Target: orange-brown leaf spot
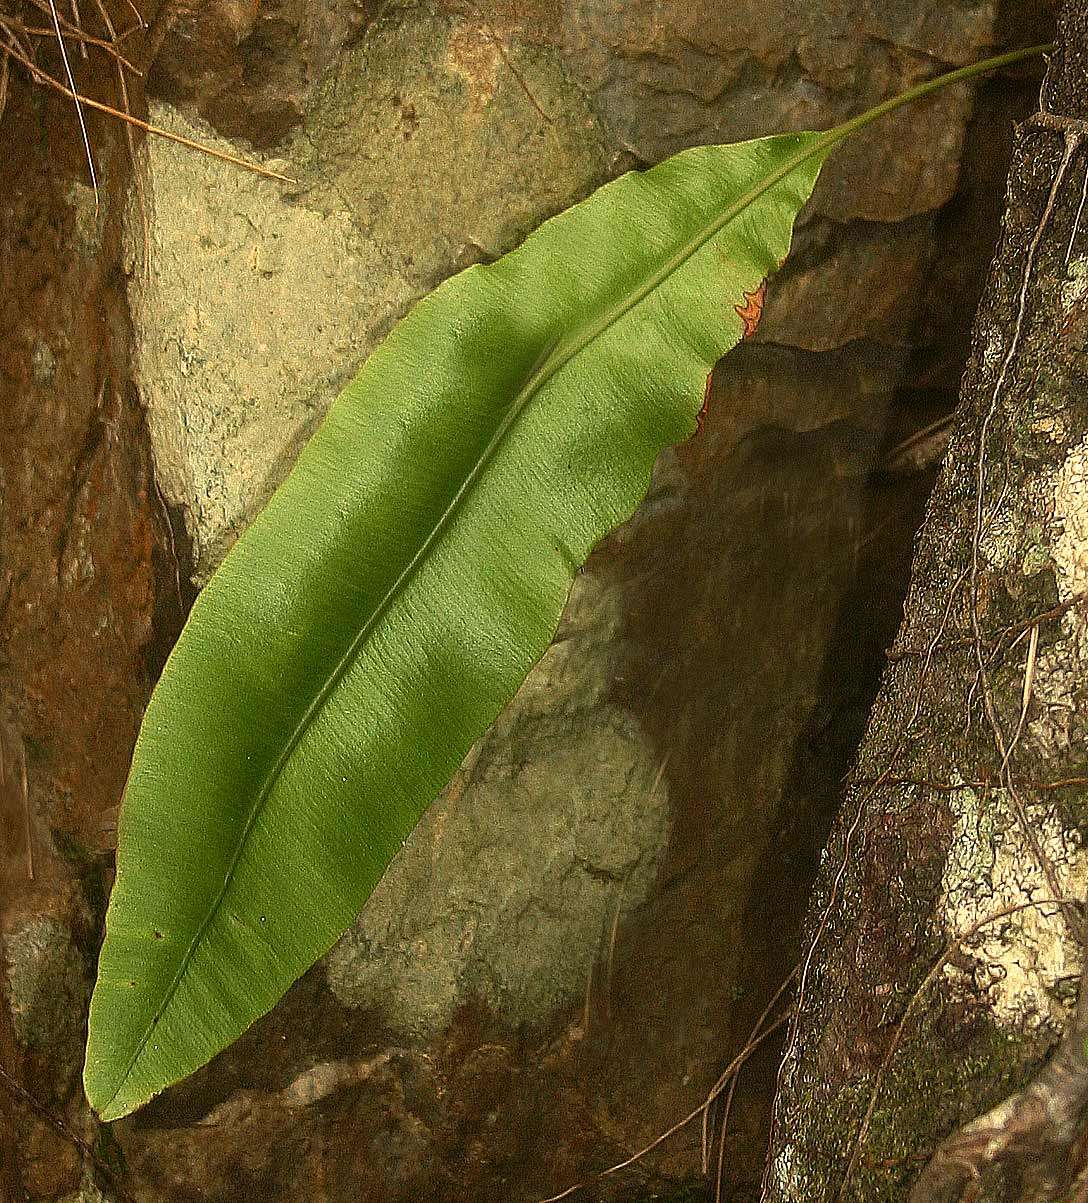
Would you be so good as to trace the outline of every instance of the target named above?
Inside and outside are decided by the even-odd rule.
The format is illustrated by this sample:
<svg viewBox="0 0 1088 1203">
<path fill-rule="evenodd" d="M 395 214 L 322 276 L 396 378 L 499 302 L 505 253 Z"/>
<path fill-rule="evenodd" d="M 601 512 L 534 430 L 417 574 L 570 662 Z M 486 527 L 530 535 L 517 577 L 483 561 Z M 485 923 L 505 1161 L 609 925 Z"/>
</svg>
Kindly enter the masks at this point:
<svg viewBox="0 0 1088 1203">
<path fill-rule="evenodd" d="M 744 292 L 745 302 L 743 306 L 734 306 L 734 310 L 741 319 L 744 325 L 743 338 L 750 338 L 756 331 L 762 316 L 767 285 L 765 278 L 754 292 Z"/>
</svg>

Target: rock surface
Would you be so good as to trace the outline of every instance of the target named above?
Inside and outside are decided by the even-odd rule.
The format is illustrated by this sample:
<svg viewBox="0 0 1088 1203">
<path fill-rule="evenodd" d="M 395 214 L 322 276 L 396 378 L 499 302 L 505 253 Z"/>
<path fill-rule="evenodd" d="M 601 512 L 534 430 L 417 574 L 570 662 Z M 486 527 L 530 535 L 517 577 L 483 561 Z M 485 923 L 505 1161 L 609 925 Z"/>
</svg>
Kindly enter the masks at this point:
<svg viewBox="0 0 1088 1203">
<path fill-rule="evenodd" d="M 598 125 L 584 99 L 566 78 L 555 55 L 526 49 L 505 60 L 485 30 L 420 10 L 387 15 L 324 76 L 301 122 L 266 165 L 298 182 L 284 185 L 160 139 L 149 144 L 154 210 L 147 279 L 136 272 L 137 367 L 164 493 L 186 513 L 198 582 L 202 582 L 275 487 L 330 402 L 398 317 L 443 278 L 474 262 L 495 257 L 516 245 L 535 225 L 603 182 L 608 161 Z M 238 153 L 203 126 L 162 105 L 152 115 L 172 132 Z M 142 231 L 134 209 L 130 235 L 134 262 L 142 256 Z M 562 126 L 545 126 L 534 103 L 564 113 Z"/>
<path fill-rule="evenodd" d="M 610 700 L 607 671 L 622 637 L 620 601 L 594 574 L 578 576 L 556 641 L 510 705 L 471 753 L 452 785 L 429 810 L 349 933 L 325 959 L 328 984 L 341 1004 L 380 1012 L 391 1030 L 432 1036 L 446 1029 L 463 1001 L 474 998 L 512 1027 L 553 1013 L 583 993 L 598 961 L 606 956 L 613 929 L 643 903 L 657 876 L 669 832 L 667 793 L 655 750 L 629 712 Z"/>
</svg>

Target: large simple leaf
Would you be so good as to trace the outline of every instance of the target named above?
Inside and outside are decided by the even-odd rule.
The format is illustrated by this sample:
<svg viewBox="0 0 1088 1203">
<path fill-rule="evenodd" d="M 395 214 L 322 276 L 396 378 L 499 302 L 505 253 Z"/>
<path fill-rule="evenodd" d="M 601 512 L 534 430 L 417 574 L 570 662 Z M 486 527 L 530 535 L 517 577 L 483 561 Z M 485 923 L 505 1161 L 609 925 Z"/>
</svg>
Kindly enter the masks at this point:
<svg viewBox="0 0 1088 1203">
<path fill-rule="evenodd" d="M 85 1077 L 87 1097 L 105 1120 L 120 1117 L 206 1062 L 267 1010 L 349 924 L 418 819 L 548 645 L 576 570 L 602 535 L 629 516 L 645 492 L 657 453 L 694 432 L 708 371 L 743 334 L 739 308 L 787 254 L 793 224 L 831 147 L 872 113 L 826 134 L 805 133 L 686 151 L 644 173 L 628 174 L 544 225 L 514 253 L 453 278 L 410 311 L 338 400 L 285 482 L 201 594 L 149 705 L 135 753 L 120 820 L 118 866 L 91 1010 Z"/>
</svg>

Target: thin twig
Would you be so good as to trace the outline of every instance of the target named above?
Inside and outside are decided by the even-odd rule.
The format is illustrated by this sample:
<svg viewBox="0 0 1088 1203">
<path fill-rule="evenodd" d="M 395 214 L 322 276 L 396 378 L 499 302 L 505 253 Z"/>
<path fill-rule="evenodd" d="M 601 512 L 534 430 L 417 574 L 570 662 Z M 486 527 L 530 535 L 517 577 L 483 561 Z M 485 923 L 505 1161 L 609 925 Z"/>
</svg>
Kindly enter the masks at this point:
<svg viewBox="0 0 1088 1203">
<path fill-rule="evenodd" d="M 298 183 L 296 179 L 159 127 L 81 94 L 78 98 L 83 105 L 95 109 L 153 135 L 222 161 L 227 162 L 261 176 L 289 183 Z M 64 95 L 73 98 L 71 90 L 58 80 L 44 72 L 27 57 L 9 46 L 9 53 L 28 70 L 36 81 L 44 84 Z"/>
<path fill-rule="evenodd" d="M 955 413 L 949 413 L 933 421 L 909 435 L 888 451 L 881 459 L 881 464 L 886 467 L 894 464 L 915 447 L 938 433 L 942 433 L 950 428 L 955 418 Z"/>
<path fill-rule="evenodd" d="M 930 642 L 920 672 L 911 712 L 896 734 L 885 768 L 870 787 L 862 791 L 851 822 L 844 836 L 842 853 L 820 921 L 803 959 L 799 979 L 797 1001 L 784 1054 L 779 1064 L 774 1093 L 775 1100 L 781 1091 L 784 1075 L 792 1057 L 799 1037 L 802 1008 L 805 1000 L 808 978 L 818 949 L 828 928 L 850 861 L 852 846 L 870 801 L 891 773 L 899 753 L 920 713 L 934 653 L 950 620 L 955 599 L 968 576 L 966 567 L 957 578 L 949 591 L 941 618 Z M 761 1191 L 761 1195 L 767 1194 L 772 1163 L 773 1144 L 777 1134 L 777 1113 L 772 1111 Z"/>
<path fill-rule="evenodd" d="M 0 120 L 2 120 L 3 115 L 6 105 L 8 84 L 9 80 L 10 58 L 10 54 L 6 46 L 2 46 L 0 50 L 2 57 L 0 57 Z"/>
<path fill-rule="evenodd" d="M 731 1077 L 720 1127 L 717 1154 L 715 1181 L 715 1203 L 722 1203 L 722 1184 L 723 1180 L 725 1143 L 727 1131 L 737 1084 L 739 1080 L 739 1071 Z"/>
<path fill-rule="evenodd" d="M 731 1065 L 719 1077 L 708 1093 L 702 1124 L 702 1171 L 705 1175 L 709 1173 L 709 1119 L 711 1107 L 724 1088 L 732 1073 Z M 773 1010 L 791 986 L 800 971 L 800 965 L 795 965 L 767 1003 L 750 1031 L 744 1049 L 751 1048 Z"/>
<path fill-rule="evenodd" d="M 988 647 L 999 647 L 1004 640 L 1021 634 L 1040 624 L 1065 615 L 1071 610 L 1088 602 L 1088 590 L 1076 593 L 1065 601 L 994 632 L 987 633 L 983 638 L 983 646 Z M 888 650 L 885 658 L 892 662 L 904 659 L 933 655 L 932 644 L 922 648 L 911 647 Z M 935 650 L 941 653 L 975 647 L 975 638 L 970 635 L 940 644 Z"/>
<path fill-rule="evenodd" d="M 553 124 L 553 118 L 545 111 L 532 92 L 520 71 L 508 55 L 500 39 L 482 12 L 475 4 L 468 0 L 468 7 L 474 11 L 482 27 L 491 40 L 504 64 L 510 72 L 533 107 L 544 121 L 549 124 Z"/>
<path fill-rule="evenodd" d="M 910 1192 L 912 1203 L 933 1198 L 974 1197 L 984 1169 L 1015 1149 L 1021 1155 L 1035 1138 L 1060 1158 L 1068 1149 L 1055 1148 L 1055 1136 L 1084 1106 L 1083 1040 L 1088 996 L 1083 976 L 1075 1021 L 1066 1032 L 1054 1057 L 1029 1085 L 962 1128 L 940 1144 Z M 1007 739 L 989 679 L 989 665 L 997 655 L 984 656 L 979 616 L 981 550 L 990 428 L 998 413 L 1002 391 L 1021 340 L 1037 252 L 1053 215 L 1067 170 L 1088 129 L 1084 122 L 1041 112 L 1031 118 L 1031 124 L 1062 132 L 1063 152 L 1041 216 L 1034 229 L 1025 258 L 1012 333 L 978 431 L 974 532 L 971 547 L 970 623 L 985 713 L 1000 760 L 999 779 L 1008 794 L 1018 825 L 1052 891 L 1053 900 L 1074 938 L 1083 946 L 1086 934 L 1076 899 L 1067 899 L 1057 885 L 1055 870 L 1029 820 L 1010 768 L 1012 756 L 1025 724 L 1034 681 L 1039 625 L 1032 624 L 1019 717 L 1011 739 Z M 907 1018 L 919 998 L 951 954 L 950 950 L 929 973 L 911 1000 L 883 1064 L 862 1127 L 862 1136 L 867 1133 L 882 1075 L 897 1048 Z M 861 1139 L 854 1147 L 839 1197 L 844 1198 Z M 1034 900 L 1009 909 L 1021 909 L 1040 904 Z M 1081 216 L 1078 208 L 1070 249 Z"/>
<path fill-rule="evenodd" d="M 99 48 L 115 59 L 128 70 L 137 76 L 143 76 L 143 72 L 116 48 L 116 38 L 112 41 L 92 35 L 82 30 L 66 30 L 67 36 L 72 40 Z M 26 36 L 40 38 L 56 36 L 53 30 L 25 25 L 9 15 L 5 15 L 4 24 L 8 29 L 17 30 Z"/>
<path fill-rule="evenodd" d="M 719 1130 L 715 1184 L 715 1203 L 721 1203 L 725 1142 L 740 1072 L 743 1067 L 743 1063 L 726 1075 L 722 1075 L 707 1096 L 702 1126 L 703 1154 L 702 1166 L 704 1175 L 709 1173 L 707 1145 L 707 1129 L 711 1105 L 719 1095 L 728 1077 L 728 1089 Z M 750 1031 L 742 1053 L 751 1052 L 767 1033 L 762 1031 L 764 1024 L 781 998 L 789 988 L 799 971 L 800 966 L 796 964 L 766 1005 Z M 772 1027 L 780 1025 L 789 1017 L 791 1008 L 782 1014 Z"/>
<path fill-rule="evenodd" d="M 33 1111 L 63 1138 L 79 1150 L 106 1178 L 112 1188 L 124 1203 L 136 1203 L 111 1168 L 97 1156 L 92 1147 L 54 1114 L 0 1065 L 0 1082 L 16 1097 Z"/>
<path fill-rule="evenodd" d="M 1039 627 L 1038 623 L 1030 628 L 1029 645 L 1025 667 L 1020 715 L 1012 737 L 999 769 L 999 776 L 1006 774 L 1011 757 L 1019 743 L 1025 726 L 1033 691 L 1037 661 Z"/>
<path fill-rule="evenodd" d="M 74 34 L 79 32 L 79 26 L 75 24 L 58 10 L 57 17 L 65 33 Z M 26 0 L 29 4 L 48 18 L 52 18 L 49 5 L 49 0 Z M 56 36 L 51 28 L 47 35 L 51 40 Z"/>
<path fill-rule="evenodd" d="M 183 617 L 185 608 L 181 582 L 181 571 L 174 528 L 168 505 L 157 476 L 153 476 L 152 481 L 154 492 L 159 505 L 168 540 L 168 548 L 178 609 L 179 619 Z"/>
<path fill-rule="evenodd" d="M 542 1199 L 538 1203 L 558 1203 L 593 1183 L 630 1167 L 703 1114 L 711 1101 L 710 1094 L 698 1107 L 632 1156 L 623 1161 L 603 1170 L 555 1195 Z M 762 1034 L 731 1061 L 720 1081 L 727 1081 L 729 1075 L 742 1065 L 756 1047 L 787 1022 L 792 1012 L 788 1011 L 768 1026 Z"/>
<path fill-rule="evenodd" d="M 76 28 L 82 28 L 83 24 L 78 5 L 78 0 L 70 0 L 72 11 L 72 19 L 73 23 Z M 84 61 L 88 60 L 88 54 L 85 41 L 80 40 L 80 53 Z"/>
<path fill-rule="evenodd" d="M 49 7 L 62 60 L 68 82 L 70 95 L 74 102 L 87 160 L 94 197 L 96 216 L 99 209 L 99 193 L 96 171 L 88 133 L 83 112 L 83 107 L 80 96 L 77 90 L 61 28 L 55 0 L 49 0 Z"/>
<path fill-rule="evenodd" d="M 9 55 L 13 51 L 18 51 L 31 58 L 33 54 L 32 43 L 28 42 L 23 43 L 18 32 L 8 27 L 4 20 L 0 18 L 0 31 L 6 39 L 6 50 Z"/>
<path fill-rule="evenodd" d="M 142 255 L 145 274 L 150 277 L 151 264 L 150 257 L 150 223 L 142 180 L 137 157 L 133 127 L 126 123 L 124 127 L 126 142 L 141 223 Z M 131 110 L 126 79 L 123 71 L 118 64 L 117 69 L 118 84 L 124 113 L 131 115 Z M 101 19 L 115 44 L 117 40 L 116 30 L 103 0 L 95 0 Z"/>
<path fill-rule="evenodd" d="M 1063 133 L 1063 154 L 1050 187 L 1042 215 L 1036 225 L 1026 253 L 1012 334 L 991 393 L 989 406 L 979 429 L 976 478 L 975 523 L 971 549 L 970 618 L 985 712 L 1001 762 L 1000 776 L 1005 785 L 1018 824 L 1054 896 L 1061 894 L 1055 870 L 1027 816 L 1023 802 L 1009 774 L 1009 762 L 1016 743 L 1006 739 L 994 697 L 983 652 L 983 642 L 979 619 L 979 600 L 987 454 L 990 427 L 997 415 L 999 403 L 1010 367 L 1019 349 L 1026 317 L 1028 298 L 1037 252 L 1054 212 L 1068 168 L 1081 143 L 1081 136 L 1067 129 Z M 1079 940 L 1083 940 L 1082 921 L 1068 907 L 1062 910 L 1070 929 Z"/>
<path fill-rule="evenodd" d="M 1081 194 L 1065 255 L 1064 266 L 1068 266 L 1071 258 L 1076 236 L 1079 230 L 1082 216 L 1088 196 L 1088 164 L 1086 162 Z"/>
<path fill-rule="evenodd" d="M 993 788 L 995 782 L 985 778 L 973 779 L 956 782 L 942 782 L 917 777 L 901 776 L 882 779 L 876 778 L 855 778 L 853 784 L 860 786 L 879 785 L 886 788 L 903 787 L 910 787 L 945 793 L 959 792 L 964 789 L 985 790 Z M 1040 781 L 1024 778 L 1013 778 L 1016 786 L 1036 792 L 1048 792 L 1066 788 L 1088 786 L 1088 776 L 1072 776 L 1046 781 Z"/>
</svg>

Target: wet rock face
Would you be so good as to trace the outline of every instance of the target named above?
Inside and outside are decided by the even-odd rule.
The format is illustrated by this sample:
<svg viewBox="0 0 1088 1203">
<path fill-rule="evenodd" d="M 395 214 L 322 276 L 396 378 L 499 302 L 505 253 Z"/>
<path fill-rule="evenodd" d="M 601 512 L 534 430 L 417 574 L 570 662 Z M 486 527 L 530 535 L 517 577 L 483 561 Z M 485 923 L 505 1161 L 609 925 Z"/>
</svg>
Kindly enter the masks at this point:
<svg viewBox="0 0 1088 1203">
<path fill-rule="evenodd" d="M 115 1129 L 137 1199 L 528 1200 L 551 1194 L 666 1128 L 699 1101 L 789 967 L 808 882 L 884 643 L 895 620 L 909 535 L 888 536 L 919 496 L 867 480 L 908 356 L 939 358 L 957 320 L 919 322 L 946 202 L 956 194 L 969 94 L 961 90 L 884 125 L 834 159 L 798 235 L 796 254 L 772 286 L 761 330 L 717 371 L 703 434 L 662 458 L 644 507 L 597 552 L 576 584 L 559 639 L 429 813 L 350 932 L 265 1020 L 211 1066 Z M 221 0 L 178 13 L 149 77 L 155 122 L 293 177 L 291 184 L 257 177 L 157 140 L 148 144 L 147 237 L 134 199 L 125 240 L 136 390 L 109 392 L 90 466 L 108 481 L 138 394 L 154 446 L 155 486 L 130 467 L 139 520 L 101 549 L 81 523 L 92 494 L 79 491 L 57 578 L 77 600 L 113 588 L 126 658 L 149 639 L 150 558 L 165 551 L 161 514 L 179 514 L 176 557 L 201 585 L 283 475 L 336 392 L 412 301 L 456 270 L 510 250 L 535 225 L 619 171 L 693 144 L 830 124 L 917 79 L 936 60 L 957 64 L 985 51 L 993 18 L 990 7 L 820 5 L 818 11 L 682 2 L 508 0 L 488 5 Z M 55 794 L 93 848 L 128 761 L 133 705 L 104 714 L 98 764 Z M 61 340 L 28 342 L 19 377 L 54 407 L 97 386 L 87 364 L 75 390 Z M 767 1059 L 736 1104 L 735 1186 L 757 1174 L 773 1063 Z M 974 279 L 943 281 L 940 313 L 969 312 Z M 59 968 L 74 1009 L 85 985 L 78 959 Z M 66 436 L 77 466 L 93 395 Z M 661 1165 L 676 1176 L 696 1175 L 698 1158 L 682 1150 Z M 20 580 L 0 572 L 0 606 L 24 603 Z M 118 571 L 115 545 L 137 546 L 140 571 Z M 51 1196 L 81 1189 L 74 1154 Z M 8 491 L 30 471 L 7 455 L 0 453 Z M 989 144 L 976 180 L 1000 171 L 1000 147 Z"/>
<path fill-rule="evenodd" d="M 120 246 L 129 150 L 121 127 L 87 116 L 101 187 L 96 205 L 69 102 L 32 86 L 12 65 L 0 127 L 0 455 L 0 1065 L 7 1076 L 0 1088 L 0 1197 L 51 1200 L 74 1197 L 83 1176 L 82 1151 L 9 1085 L 13 1078 L 68 1132 L 83 1131 L 87 1119 L 79 1078 L 89 980 L 101 922 L 102 888 L 126 766 L 149 689 L 153 645 L 165 613 L 167 536 L 150 468 L 150 450 L 129 368 L 130 346 Z M 105 95 L 114 79 L 112 66 L 93 54 L 72 57 L 80 90 Z"/>
<path fill-rule="evenodd" d="M 751 0 L 723 6 L 712 0 L 677 0 L 633 5 L 624 0 L 575 0 L 566 9 L 563 32 L 567 60 L 620 143 L 642 162 L 653 163 L 690 144 L 733 141 L 783 130 L 825 128 L 899 90 L 935 61 L 956 64 L 974 60 L 990 45 L 994 14 L 989 6 L 953 7 L 928 2 L 887 5 L 848 0 L 787 10 Z M 954 190 L 968 97 L 952 92 L 894 118 L 889 126 L 863 135 L 828 164 L 814 207 L 836 220 L 892 221 L 936 208 L 948 200 Z"/>
</svg>

